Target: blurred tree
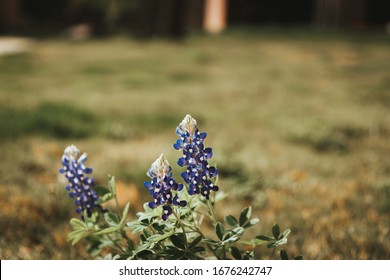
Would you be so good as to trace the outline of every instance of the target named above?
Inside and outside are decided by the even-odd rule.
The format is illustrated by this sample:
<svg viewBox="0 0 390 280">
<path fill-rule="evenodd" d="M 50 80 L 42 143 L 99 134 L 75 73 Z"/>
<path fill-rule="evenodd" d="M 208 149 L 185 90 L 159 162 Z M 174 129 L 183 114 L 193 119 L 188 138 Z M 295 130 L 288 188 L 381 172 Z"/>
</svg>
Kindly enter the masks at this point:
<svg viewBox="0 0 390 280">
<path fill-rule="evenodd" d="M 188 19 L 195 19 L 187 16 L 190 14 L 189 8 L 197 6 L 190 0 L 186 1 L 178 0 L 167 0 L 163 1 L 155 0 L 137 0 L 137 16 L 135 28 L 135 34 L 140 37 L 161 36 L 166 36 L 176 38 L 182 37 L 186 33 L 188 25 Z"/>
<path fill-rule="evenodd" d="M 226 27 L 227 23 L 227 0 L 206 0 L 205 6 L 204 25 L 205 30 L 212 33 L 216 33 L 220 32 Z"/>
<path fill-rule="evenodd" d="M 367 0 L 315 0 L 315 8 L 313 20 L 317 24 L 324 27 L 331 26 L 347 25 L 350 26 L 359 27 L 367 24 L 368 19 L 367 14 L 367 8 L 368 4 L 369 4 Z"/>
<path fill-rule="evenodd" d="M 90 24 L 96 35 L 102 35 L 111 34 L 123 30 L 129 30 L 130 23 L 134 16 L 137 0 L 68 0 L 68 6 L 67 13 L 71 23 L 74 24 Z"/>
<path fill-rule="evenodd" d="M 13 28 L 18 26 L 22 23 L 23 19 L 21 11 L 21 4 L 19 0 L 0 0 L 0 31 L 6 31 Z"/>
</svg>

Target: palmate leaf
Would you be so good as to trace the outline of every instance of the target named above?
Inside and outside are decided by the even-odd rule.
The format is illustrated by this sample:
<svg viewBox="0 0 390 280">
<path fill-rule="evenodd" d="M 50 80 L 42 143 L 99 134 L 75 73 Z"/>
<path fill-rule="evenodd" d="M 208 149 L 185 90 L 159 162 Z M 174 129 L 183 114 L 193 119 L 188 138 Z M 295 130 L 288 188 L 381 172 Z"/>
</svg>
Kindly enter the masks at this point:
<svg viewBox="0 0 390 280">
<path fill-rule="evenodd" d="M 223 223 L 220 223 L 218 222 L 215 227 L 215 231 L 217 236 L 220 240 L 223 240 L 224 238 L 225 229 L 224 228 L 222 224 Z"/>
<path fill-rule="evenodd" d="M 101 197 L 111 192 L 110 191 L 110 190 L 103 186 L 97 185 L 99 186 L 94 186 L 94 189 L 96 193 L 99 197 Z"/>
<path fill-rule="evenodd" d="M 88 236 L 88 229 L 84 228 L 85 229 L 80 229 L 70 232 L 67 237 L 67 241 L 72 241 L 72 246 L 73 246 L 77 243 L 82 239 L 87 236 Z"/>
<path fill-rule="evenodd" d="M 254 238 L 265 241 L 275 241 L 275 240 L 274 238 L 262 235 L 259 235 Z"/>
<path fill-rule="evenodd" d="M 118 230 L 119 229 L 115 226 L 113 227 L 109 227 L 95 233 L 94 235 L 100 235 L 112 233 Z"/>
<path fill-rule="evenodd" d="M 111 212 L 109 212 L 104 214 L 105 221 L 106 221 L 108 225 L 116 227 L 119 223 L 119 219 L 117 215 Z"/>
<path fill-rule="evenodd" d="M 82 221 L 79 219 L 73 218 L 70 220 L 70 224 L 74 230 L 80 229 L 84 229 L 87 228 L 87 225 Z"/>
<path fill-rule="evenodd" d="M 244 226 L 248 223 L 250 217 L 252 212 L 251 206 L 250 206 L 246 208 L 242 210 L 242 211 L 239 218 L 239 225 L 243 227 Z"/>
<path fill-rule="evenodd" d="M 242 258 L 242 256 L 240 250 L 236 247 L 232 246 L 230 249 L 231 255 L 237 260 L 241 260 Z"/>
<path fill-rule="evenodd" d="M 191 249 L 197 246 L 202 240 L 202 236 L 199 236 L 196 238 L 190 243 L 189 248 Z"/>
<path fill-rule="evenodd" d="M 280 229 L 279 225 L 275 223 L 272 228 L 272 232 L 275 239 L 278 240 L 279 238 L 280 233 Z"/>
<path fill-rule="evenodd" d="M 174 234 L 174 231 L 170 232 L 168 232 L 162 235 L 160 234 L 155 235 L 148 237 L 147 241 L 151 243 L 157 243 L 161 241 L 170 237 L 170 236 Z"/>
<path fill-rule="evenodd" d="M 281 260 L 289 260 L 289 258 L 287 252 L 285 250 L 281 249 L 280 252 L 280 256 Z"/>
<path fill-rule="evenodd" d="M 170 239 L 173 245 L 176 246 L 176 247 L 184 250 L 186 247 L 185 237 L 183 233 L 178 233 L 171 236 Z"/>
<path fill-rule="evenodd" d="M 229 215 L 225 217 L 225 220 L 229 226 L 236 227 L 238 225 L 238 221 L 237 220 L 234 216 L 230 215 Z"/>
</svg>

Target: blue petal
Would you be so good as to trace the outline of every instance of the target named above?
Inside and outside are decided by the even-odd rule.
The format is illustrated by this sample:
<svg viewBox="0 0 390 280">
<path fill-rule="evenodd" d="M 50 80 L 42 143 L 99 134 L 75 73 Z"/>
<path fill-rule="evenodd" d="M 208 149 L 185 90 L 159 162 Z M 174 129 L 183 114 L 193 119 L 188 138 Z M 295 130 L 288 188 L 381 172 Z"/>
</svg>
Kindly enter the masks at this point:
<svg viewBox="0 0 390 280">
<path fill-rule="evenodd" d="M 183 143 L 184 142 L 180 139 L 179 138 L 173 146 L 176 150 L 180 150 L 182 147 Z"/>
<path fill-rule="evenodd" d="M 201 134 L 200 132 L 199 138 L 204 139 L 207 137 L 207 133 L 206 132 L 202 132 Z"/>
<path fill-rule="evenodd" d="M 149 201 L 148 206 L 153 209 L 157 207 L 156 203 L 154 202 L 150 202 Z"/>
<path fill-rule="evenodd" d="M 152 185 L 150 181 L 146 181 L 145 183 L 144 181 L 144 187 L 149 189 L 150 187 L 151 189 Z"/>
<path fill-rule="evenodd" d="M 177 194 L 176 194 L 173 199 L 173 204 L 177 206 L 178 204 L 178 198 Z"/>
<path fill-rule="evenodd" d="M 179 158 L 178 162 L 177 162 L 179 166 L 183 167 L 184 166 L 185 166 L 187 161 L 183 158 Z"/>
<path fill-rule="evenodd" d="M 84 172 L 87 174 L 92 173 L 93 169 L 91 168 L 85 168 Z"/>
<path fill-rule="evenodd" d="M 177 191 L 181 191 L 183 188 L 183 184 L 178 184 L 177 187 Z"/>
<path fill-rule="evenodd" d="M 205 154 L 211 154 L 212 156 L 212 148 L 208 147 L 209 148 L 205 148 L 204 151 Z"/>
</svg>

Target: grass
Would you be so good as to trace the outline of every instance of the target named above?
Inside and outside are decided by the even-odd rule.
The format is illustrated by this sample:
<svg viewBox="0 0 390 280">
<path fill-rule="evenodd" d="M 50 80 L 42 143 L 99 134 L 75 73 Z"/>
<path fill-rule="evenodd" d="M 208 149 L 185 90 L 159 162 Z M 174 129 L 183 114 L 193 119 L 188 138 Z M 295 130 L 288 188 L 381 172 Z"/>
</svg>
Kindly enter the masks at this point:
<svg viewBox="0 0 390 280">
<path fill-rule="evenodd" d="M 121 192 L 133 194 L 133 214 L 149 196 L 142 186 L 147 168 L 164 151 L 173 167 L 179 155 L 172 147 L 176 139 L 175 127 L 188 112 L 198 120 L 199 128 L 207 132 L 206 145 L 212 146 L 214 151 L 213 162 L 217 163 L 220 170 L 220 188 L 230 194 L 217 211 L 219 215 L 238 213 L 241 207 L 252 204 L 256 215 L 261 219 L 261 234 L 276 221 L 284 228 L 292 227 L 291 239 L 287 248 L 290 255 L 302 254 L 308 259 L 390 259 L 389 195 L 390 169 L 390 113 L 388 109 L 390 88 L 389 37 L 378 35 L 329 31 L 322 34 L 311 29 L 233 29 L 219 36 L 190 36 L 179 43 L 156 39 L 142 42 L 122 37 L 78 43 L 55 39 L 45 39 L 35 42 L 32 50 L 24 54 L 0 57 L 0 151 L 3 159 L 0 163 L 0 224 L 0 259 L 70 259 L 87 257 L 82 248 L 72 248 L 66 241 L 66 234 L 69 230 L 68 221 L 75 214 L 57 173 L 63 149 L 69 144 L 75 144 L 89 155 L 87 163 L 94 168 L 94 175 L 99 184 L 106 184 L 107 174 L 114 174 L 121 183 Z M 181 169 L 174 167 L 175 176 L 179 176 Z M 260 249 L 258 257 L 269 257 Z"/>
</svg>

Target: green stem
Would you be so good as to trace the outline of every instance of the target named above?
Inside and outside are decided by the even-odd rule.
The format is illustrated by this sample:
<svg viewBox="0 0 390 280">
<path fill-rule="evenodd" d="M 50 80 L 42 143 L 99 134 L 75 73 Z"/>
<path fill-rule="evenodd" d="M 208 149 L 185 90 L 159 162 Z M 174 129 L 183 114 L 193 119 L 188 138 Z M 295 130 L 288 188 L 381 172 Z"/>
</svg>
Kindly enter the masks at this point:
<svg viewBox="0 0 390 280">
<path fill-rule="evenodd" d="M 205 235 L 202 232 L 198 226 L 197 227 L 196 221 L 192 212 L 192 222 L 194 223 L 194 227 L 193 230 L 194 230 L 202 236 L 202 239 L 206 239 Z M 221 259 L 215 251 L 210 244 L 205 242 L 206 245 L 210 252 L 212 252 L 215 257 L 219 260 Z"/>
<path fill-rule="evenodd" d="M 226 257 L 226 250 L 225 245 L 222 246 L 223 260 L 224 260 L 228 259 Z"/>
<path fill-rule="evenodd" d="M 176 215 L 178 214 L 174 211 L 172 211 L 173 215 L 176 217 L 177 221 L 180 226 L 182 230 L 184 235 L 186 247 L 188 243 L 187 238 L 187 234 L 185 228 L 185 227 L 181 221 L 179 215 Z"/>
<path fill-rule="evenodd" d="M 275 254 L 276 248 L 273 248 L 273 250 L 270 256 L 270 258 L 271 260 L 274 254 Z"/>
<path fill-rule="evenodd" d="M 106 234 L 106 235 L 108 238 L 115 246 L 120 252 L 121 253 L 125 253 L 125 252 L 122 247 L 117 244 L 112 238 L 109 234 Z"/>
<path fill-rule="evenodd" d="M 119 215 L 121 214 L 121 211 L 119 206 L 119 202 L 116 195 L 114 197 L 116 205 L 116 208 Z"/>
<path fill-rule="evenodd" d="M 209 199 L 208 201 L 207 199 L 207 203 L 208 209 L 210 214 L 214 225 L 215 225 L 219 222 L 218 221 L 215 214 L 213 205 L 212 204 Z"/>
</svg>

